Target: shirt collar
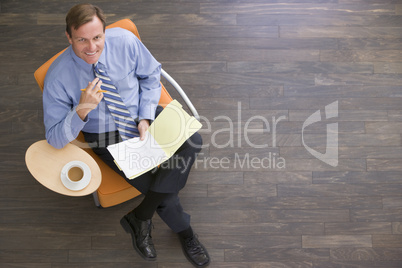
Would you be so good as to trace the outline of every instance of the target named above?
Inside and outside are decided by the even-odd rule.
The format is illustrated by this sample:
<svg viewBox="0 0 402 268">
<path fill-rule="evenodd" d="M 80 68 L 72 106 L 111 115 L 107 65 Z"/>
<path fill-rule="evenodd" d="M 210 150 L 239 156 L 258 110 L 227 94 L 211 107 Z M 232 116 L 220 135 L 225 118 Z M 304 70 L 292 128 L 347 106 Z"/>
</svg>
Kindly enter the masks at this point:
<svg viewBox="0 0 402 268">
<path fill-rule="evenodd" d="M 104 68 L 105 67 L 106 68 L 107 67 L 106 62 L 105 50 L 106 48 L 106 42 L 105 42 L 103 51 L 102 52 L 98 60 L 98 63 L 102 64 Z"/>
<path fill-rule="evenodd" d="M 84 60 L 77 56 L 71 46 L 70 44 L 70 53 L 73 59 L 80 67 L 86 71 L 90 72 L 92 68 L 92 65 L 85 62 Z"/>
</svg>

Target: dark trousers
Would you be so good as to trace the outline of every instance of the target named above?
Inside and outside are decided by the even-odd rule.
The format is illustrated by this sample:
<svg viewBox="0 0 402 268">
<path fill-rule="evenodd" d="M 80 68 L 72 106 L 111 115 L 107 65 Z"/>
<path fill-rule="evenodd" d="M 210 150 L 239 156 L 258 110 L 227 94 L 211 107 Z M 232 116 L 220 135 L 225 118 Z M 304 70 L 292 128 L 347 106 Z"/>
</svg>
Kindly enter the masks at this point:
<svg viewBox="0 0 402 268">
<path fill-rule="evenodd" d="M 106 148 L 109 145 L 121 141 L 120 135 L 116 132 L 103 133 L 99 134 L 95 133 L 84 133 L 85 140 L 89 143 L 93 151 L 108 165 L 123 177 L 129 183 L 145 195 L 150 190 L 154 192 L 167 193 L 171 193 L 168 198 L 163 201 L 158 207 L 156 211 L 163 221 L 176 233 L 187 229 L 190 225 L 190 215 L 184 212 L 179 200 L 178 193 L 185 186 L 191 168 L 195 160 L 197 155 L 201 149 L 202 139 L 198 133 L 193 134 L 176 152 L 174 155 L 165 162 L 161 164 L 159 168 L 150 171 L 132 180 L 127 179 L 114 163 L 114 159 Z M 162 111 L 162 107 L 158 107 L 156 116 Z"/>
</svg>

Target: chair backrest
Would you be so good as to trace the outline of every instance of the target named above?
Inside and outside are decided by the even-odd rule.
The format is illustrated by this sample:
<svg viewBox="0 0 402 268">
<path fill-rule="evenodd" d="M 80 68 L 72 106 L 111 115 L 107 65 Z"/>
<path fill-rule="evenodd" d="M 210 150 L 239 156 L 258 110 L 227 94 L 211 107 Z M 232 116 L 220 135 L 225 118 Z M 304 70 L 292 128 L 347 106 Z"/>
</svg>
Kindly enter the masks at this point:
<svg viewBox="0 0 402 268">
<path fill-rule="evenodd" d="M 44 86 L 44 82 L 48 69 L 55 59 L 67 49 L 64 49 L 55 55 L 50 59 L 42 65 L 35 71 L 34 76 L 41 90 L 43 91 Z M 141 40 L 136 26 L 130 19 L 123 19 L 118 21 L 107 26 L 106 28 L 111 28 L 118 27 L 126 29 L 132 32 L 133 33 Z M 172 99 L 172 98 L 162 83 L 162 90 L 161 97 L 159 103 L 161 105 L 164 107 L 173 100 Z"/>
</svg>

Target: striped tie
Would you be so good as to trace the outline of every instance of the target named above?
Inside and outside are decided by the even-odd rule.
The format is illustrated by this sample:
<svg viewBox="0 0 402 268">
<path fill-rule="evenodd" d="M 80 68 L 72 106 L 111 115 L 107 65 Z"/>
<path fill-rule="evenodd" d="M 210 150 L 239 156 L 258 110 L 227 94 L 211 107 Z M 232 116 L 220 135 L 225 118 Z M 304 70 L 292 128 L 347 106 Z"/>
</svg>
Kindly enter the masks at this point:
<svg viewBox="0 0 402 268">
<path fill-rule="evenodd" d="M 101 88 L 108 92 L 104 92 L 104 99 L 113 117 L 119 133 L 123 140 L 129 139 L 134 137 L 138 137 L 139 135 L 138 129 L 136 123 L 130 114 L 126 106 L 122 100 L 116 88 L 112 83 L 111 79 L 110 79 L 105 71 L 98 68 L 97 63 L 94 66 L 94 70 L 95 76 L 102 80 Z"/>
</svg>

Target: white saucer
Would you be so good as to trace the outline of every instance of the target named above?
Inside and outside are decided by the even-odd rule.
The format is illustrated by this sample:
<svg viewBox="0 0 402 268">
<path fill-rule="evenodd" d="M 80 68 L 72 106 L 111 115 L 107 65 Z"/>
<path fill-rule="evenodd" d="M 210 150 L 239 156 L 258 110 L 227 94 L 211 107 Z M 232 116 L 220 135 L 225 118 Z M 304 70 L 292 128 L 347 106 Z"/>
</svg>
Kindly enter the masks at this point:
<svg viewBox="0 0 402 268">
<path fill-rule="evenodd" d="M 88 165 L 83 162 L 79 161 L 72 161 L 68 163 L 62 168 L 61 175 L 61 180 L 64 186 L 70 190 L 74 191 L 78 191 L 83 189 L 89 185 L 91 178 L 91 171 Z M 74 167 L 78 167 L 82 169 L 83 171 L 83 177 L 82 179 L 78 181 L 74 181 L 70 180 L 67 176 L 68 171 Z"/>
</svg>

